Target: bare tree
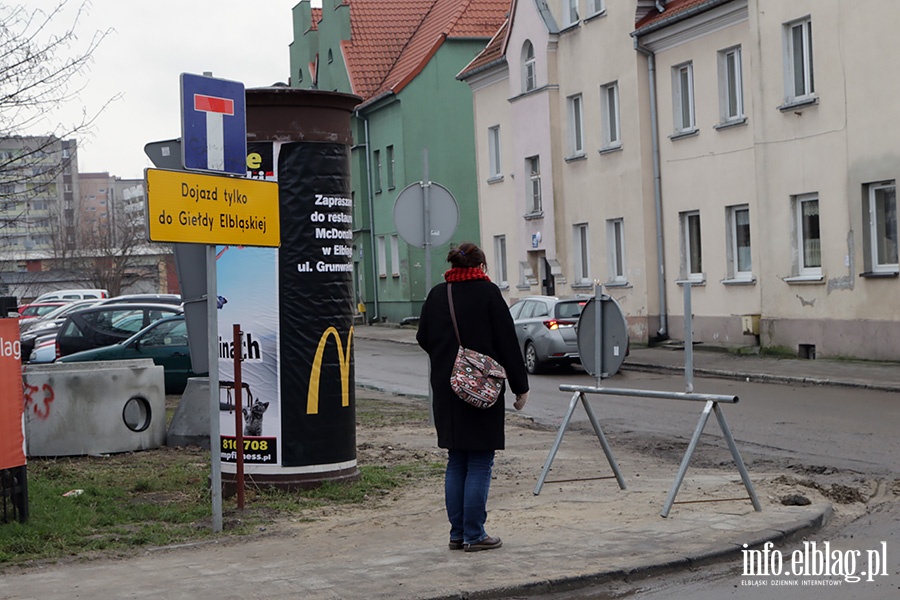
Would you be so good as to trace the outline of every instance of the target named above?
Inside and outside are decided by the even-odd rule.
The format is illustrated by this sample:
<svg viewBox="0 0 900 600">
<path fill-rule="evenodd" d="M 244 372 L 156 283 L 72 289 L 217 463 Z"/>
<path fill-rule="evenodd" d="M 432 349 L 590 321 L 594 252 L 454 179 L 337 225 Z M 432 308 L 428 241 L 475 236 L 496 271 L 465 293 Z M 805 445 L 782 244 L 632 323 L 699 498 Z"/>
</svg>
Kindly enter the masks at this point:
<svg viewBox="0 0 900 600">
<path fill-rule="evenodd" d="M 28 132 L 41 131 L 40 135 L 28 136 L 27 143 L 13 144 L 10 151 L 0 151 L 0 238 L 4 229 L 25 216 L 26 204 L 30 199 L 47 195 L 68 163 L 67 157 L 61 155 L 60 140 L 87 134 L 106 104 L 92 115 L 83 108 L 81 118 L 75 123 L 53 122 L 58 107 L 77 101 L 85 84 L 78 82 L 89 68 L 92 55 L 110 30 L 94 32 L 88 42 L 81 42 L 78 33 L 79 23 L 90 5 L 87 0 L 82 1 L 72 17 L 67 9 L 70 0 L 59 0 L 52 9 L 45 11 L 21 5 L 0 3 L 0 141 L 11 138 L 21 138 Z M 47 160 L 55 154 L 58 160 Z"/>
<path fill-rule="evenodd" d="M 81 227 L 77 246 L 78 250 L 68 256 L 65 262 L 68 270 L 78 272 L 81 280 L 89 282 L 93 288 L 107 289 L 111 296 L 116 296 L 137 282 L 158 279 L 160 250 L 159 245 L 152 247 L 146 242 L 142 226 L 137 227 L 130 224 L 107 224 L 99 222 Z"/>
</svg>

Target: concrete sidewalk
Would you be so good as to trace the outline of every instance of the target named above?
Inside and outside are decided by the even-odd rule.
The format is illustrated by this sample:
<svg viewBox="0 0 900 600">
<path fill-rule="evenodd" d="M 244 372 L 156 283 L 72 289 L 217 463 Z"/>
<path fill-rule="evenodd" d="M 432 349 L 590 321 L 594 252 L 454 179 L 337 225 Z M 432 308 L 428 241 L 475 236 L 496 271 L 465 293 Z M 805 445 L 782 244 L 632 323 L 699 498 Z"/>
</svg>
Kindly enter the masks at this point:
<svg viewBox="0 0 900 600">
<path fill-rule="evenodd" d="M 768 541 L 781 542 L 821 527 L 832 511 L 830 501 L 808 489 L 802 490 L 813 502 L 806 506 L 783 506 L 779 499 L 797 491 L 780 473 L 749 472 L 763 510 L 755 512 L 727 451 L 709 468 L 691 467 L 677 499 L 697 502 L 676 505 L 666 519 L 659 515 L 676 474 L 681 448 L 664 455 L 611 439 L 627 485 L 622 491 L 613 479 L 588 481 L 582 478 L 612 475 L 593 434 L 570 429 L 554 463 L 552 478 L 537 497 L 532 492 L 556 433 L 510 411 L 505 451 L 498 453 L 489 504 L 488 532 L 503 538 L 504 548 L 472 554 L 449 550 L 440 477 L 361 507 L 329 507 L 310 520 L 286 524 L 251 539 L 225 539 L 190 546 L 156 549 L 123 559 L 103 559 L 29 568 L 4 568 L 0 580 L 0 599 L 70 600 L 74 598 L 261 599 L 350 599 L 513 598 L 697 566 L 716 559 L 740 567 L 744 545 L 752 548 Z M 900 391 L 897 365 L 816 360 L 783 360 L 697 351 L 694 358 L 696 375 L 750 378 L 787 383 L 814 383 Z M 392 452 L 406 452 L 443 461 L 430 426 L 423 424 L 362 431 L 358 443 Z M 634 348 L 625 368 L 666 370 L 683 368 L 683 352 L 660 348 Z M 361 325 L 354 336 L 414 344 L 415 329 Z M 422 402 L 412 398 L 385 398 L 396 402 Z"/>
</svg>

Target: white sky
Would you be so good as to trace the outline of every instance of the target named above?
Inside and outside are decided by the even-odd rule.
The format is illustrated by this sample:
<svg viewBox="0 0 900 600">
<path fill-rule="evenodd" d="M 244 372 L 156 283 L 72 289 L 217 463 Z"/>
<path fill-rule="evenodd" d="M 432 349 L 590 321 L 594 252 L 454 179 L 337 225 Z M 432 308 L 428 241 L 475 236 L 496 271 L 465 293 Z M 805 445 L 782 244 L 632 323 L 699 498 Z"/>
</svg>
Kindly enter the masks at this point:
<svg viewBox="0 0 900 600">
<path fill-rule="evenodd" d="M 142 150 L 145 143 L 181 137 L 179 74 L 185 73 L 201 74 L 209 70 L 216 77 L 242 82 L 248 88 L 268 86 L 276 82 L 287 82 L 289 75 L 288 47 L 292 40 L 291 8 L 300 0 L 153 0 L 149 3 L 130 0 L 89 0 L 88 13 L 76 29 L 80 45 L 86 44 L 96 30 L 114 29 L 94 53 L 84 90 L 77 101 L 45 115 L 50 122 L 71 124 L 80 121 L 83 110 L 92 115 L 118 93 L 123 96 L 107 107 L 95 123 L 92 135 L 78 138 L 79 172 L 106 172 L 124 178 L 143 178 L 143 168 L 153 166 Z M 54 7 L 58 0 L 13 0 L 29 9 Z M 70 0 L 69 13 L 73 13 L 83 0 Z M 40 134 L 49 132 L 31 130 L 23 133 Z M 71 26 L 69 18 L 60 27 Z"/>
</svg>

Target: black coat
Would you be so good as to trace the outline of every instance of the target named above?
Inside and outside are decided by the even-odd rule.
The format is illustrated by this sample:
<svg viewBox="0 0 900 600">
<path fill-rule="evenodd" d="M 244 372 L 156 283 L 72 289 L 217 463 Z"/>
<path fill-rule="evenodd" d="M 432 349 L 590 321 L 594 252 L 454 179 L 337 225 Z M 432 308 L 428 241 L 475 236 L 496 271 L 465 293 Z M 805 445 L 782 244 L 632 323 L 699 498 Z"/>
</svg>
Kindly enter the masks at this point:
<svg viewBox="0 0 900 600">
<path fill-rule="evenodd" d="M 505 402 L 503 393 L 495 404 L 487 409 L 476 408 L 466 403 L 455 394 L 450 386 L 451 372 L 459 347 L 450 316 L 446 283 L 440 283 L 431 290 L 423 306 L 417 336 L 418 343 L 430 356 L 434 414 L 439 447 L 448 449 L 487 450 L 503 449 L 505 444 L 504 427 Z M 507 373 L 507 384 L 513 393 L 520 394 L 529 391 L 527 375 L 509 309 L 496 285 L 486 279 L 453 283 L 452 288 L 455 312 L 463 346 L 490 356 L 502 364 Z"/>
</svg>

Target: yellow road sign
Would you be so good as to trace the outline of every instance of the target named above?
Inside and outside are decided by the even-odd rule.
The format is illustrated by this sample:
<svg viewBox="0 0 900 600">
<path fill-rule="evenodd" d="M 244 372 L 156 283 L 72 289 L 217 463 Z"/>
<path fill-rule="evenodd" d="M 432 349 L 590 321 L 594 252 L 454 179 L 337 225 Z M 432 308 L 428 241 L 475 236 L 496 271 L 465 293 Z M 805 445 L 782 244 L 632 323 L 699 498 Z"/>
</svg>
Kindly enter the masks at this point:
<svg viewBox="0 0 900 600">
<path fill-rule="evenodd" d="M 278 188 L 277 182 L 158 169 L 145 169 L 145 178 L 149 240 L 160 242 L 179 242 L 218 245 L 234 245 L 276 247 L 280 246 L 280 230 Z"/>
</svg>

